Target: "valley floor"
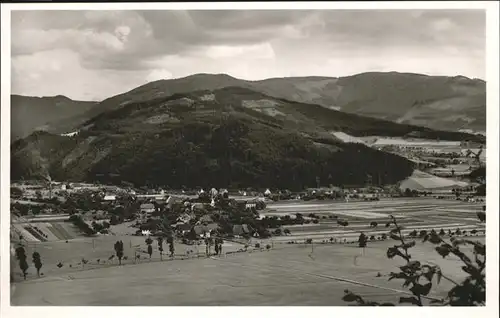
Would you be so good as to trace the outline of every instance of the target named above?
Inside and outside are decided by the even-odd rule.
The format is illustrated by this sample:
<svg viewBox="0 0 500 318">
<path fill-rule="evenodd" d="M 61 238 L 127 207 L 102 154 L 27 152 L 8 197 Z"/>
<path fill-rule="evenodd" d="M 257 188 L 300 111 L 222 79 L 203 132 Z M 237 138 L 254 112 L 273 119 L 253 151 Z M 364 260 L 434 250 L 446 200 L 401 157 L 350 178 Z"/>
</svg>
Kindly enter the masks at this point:
<svg viewBox="0 0 500 318">
<path fill-rule="evenodd" d="M 396 301 L 404 292 L 399 281 L 387 281 L 386 274 L 397 269 L 398 260 L 389 260 L 386 256 L 387 247 L 395 244 L 391 240 L 370 242 L 364 251 L 355 244 L 318 244 L 332 237 L 354 242 L 361 231 L 369 235 L 379 236 L 389 231 L 385 226 L 389 214 L 396 214 L 407 231 L 425 229 L 480 229 L 484 230 L 484 224 L 477 223 L 475 213 L 481 209 L 480 205 L 447 200 L 425 199 L 400 199 L 375 202 L 287 202 L 269 204 L 271 214 L 315 213 L 328 218 L 321 218 L 320 223 L 290 226 L 291 235 L 274 237 L 270 240 L 253 240 L 252 245 L 258 242 L 273 245 L 270 251 L 249 248 L 249 252 L 235 253 L 244 246 L 236 242 L 224 241 L 224 252 L 227 256 L 205 258 L 205 246 L 176 244 L 176 257 L 172 261 L 165 255 L 162 262 L 155 243 L 151 261 L 145 251 L 144 237 L 124 235 L 128 226 L 122 225 L 122 235 L 91 238 L 76 238 L 66 241 L 29 243 L 26 247 L 28 256 L 36 249 L 43 256 L 43 277 L 37 278 L 32 263 L 28 271 L 28 281 L 23 281 L 17 265 L 13 264 L 15 284 L 11 297 L 11 305 L 53 305 L 57 306 L 76 305 L 348 305 L 341 300 L 345 288 L 357 292 L 374 301 Z M 463 276 L 458 260 L 453 258 L 442 259 L 429 243 L 418 243 L 412 254 L 415 259 L 439 264 L 446 275 L 455 280 L 460 280 Z M 115 259 L 108 259 L 114 254 L 113 245 L 116 240 L 123 240 L 126 259 L 120 267 Z M 329 214 L 333 214 L 350 221 L 347 228 L 339 228 Z M 450 286 L 444 279 L 434 292 L 434 296 L 443 296 Z M 316 241 L 313 245 L 285 244 L 293 240 L 302 244 L 307 237 Z M 380 223 L 376 229 L 368 227 L 371 220 Z M 133 258 L 136 252 L 141 257 L 137 265 Z M 84 266 L 81 262 L 82 258 L 89 261 Z M 473 239 L 484 240 L 483 236 Z M 380 272 L 383 277 L 375 277 Z M 55 265 L 60 262 L 61 269 Z"/>
<path fill-rule="evenodd" d="M 405 294 L 400 281 L 388 281 L 386 275 L 391 271 L 396 271 L 400 261 L 386 259 L 385 250 L 393 241 L 371 243 L 364 251 L 354 245 L 318 245 L 313 250 L 306 246 L 281 245 L 270 251 L 256 251 L 249 253 L 230 254 L 225 257 L 155 262 L 59 274 L 17 284 L 11 299 L 12 305 L 53 306 L 143 305 L 148 306 L 179 305 L 255 305 L 342 306 L 348 304 L 341 300 L 344 289 L 349 289 L 375 301 L 396 301 Z M 417 245 L 412 255 L 417 259 L 439 264 L 448 277 L 457 280 L 464 278 L 457 259 L 451 258 L 444 259 L 435 253 L 430 243 Z M 450 283 L 444 279 L 429 296 L 436 297 L 444 296 L 445 291 L 450 288 Z M 375 277 L 380 272 L 383 277 Z"/>
</svg>

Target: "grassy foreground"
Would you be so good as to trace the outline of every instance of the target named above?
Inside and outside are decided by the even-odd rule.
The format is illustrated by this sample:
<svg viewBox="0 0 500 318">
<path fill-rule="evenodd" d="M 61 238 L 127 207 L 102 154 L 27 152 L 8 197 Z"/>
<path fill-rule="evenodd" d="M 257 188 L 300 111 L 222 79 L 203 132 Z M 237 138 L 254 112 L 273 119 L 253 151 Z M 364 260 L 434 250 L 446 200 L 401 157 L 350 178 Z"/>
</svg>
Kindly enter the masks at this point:
<svg viewBox="0 0 500 318">
<path fill-rule="evenodd" d="M 268 305 L 318 305 L 339 306 L 348 305 L 341 300 L 345 288 L 374 300 L 397 301 L 404 290 L 397 281 L 388 282 L 385 275 L 397 269 L 398 261 L 387 259 L 385 255 L 387 247 L 395 244 L 390 241 L 371 243 L 364 251 L 354 245 L 315 245 L 314 250 L 309 246 L 278 245 L 271 251 L 231 254 L 226 257 L 219 257 L 142 263 L 83 270 L 59 271 L 55 270 L 41 278 L 15 284 L 15 290 L 11 296 L 11 305 L 50 305 L 54 306 L 117 305 Z M 414 259 L 432 262 L 440 265 L 448 278 L 460 281 L 464 276 L 458 260 L 451 257 L 443 259 L 434 251 L 432 244 L 418 243 L 412 254 Z M 442 296 L 450 287 L 450 283 L 444 279 L 430 296 Z M 366 286 L 351 282 L 339 281 L 338 277 L 370 285 Z M 376 277 L 380 271 L 383 277 Z"/>
</svg>

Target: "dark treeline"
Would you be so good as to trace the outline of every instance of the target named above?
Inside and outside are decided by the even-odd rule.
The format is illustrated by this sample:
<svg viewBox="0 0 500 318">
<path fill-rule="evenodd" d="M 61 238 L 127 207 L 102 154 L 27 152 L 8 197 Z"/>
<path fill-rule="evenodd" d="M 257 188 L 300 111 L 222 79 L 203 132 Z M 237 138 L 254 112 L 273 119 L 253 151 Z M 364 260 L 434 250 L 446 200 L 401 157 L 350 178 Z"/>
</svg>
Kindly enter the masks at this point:
<svg viewBox="0 0 500 318">
<path fill-rule="evenodd" d="M 106 178 L 111 173 L 126 176 L 127 181 L 140 185 L 167 185 L 175 188 L 184 187 L 268 187 L 298 189 L 316 186 L 319 178 L 320 185 L 365 184 L 368 175 L 385 184 L 397 182 L 412 173 L 412 164 L 403 158 L 354 144 L 337 144 L 338 150 L 332 150 L 314 145 L 311 141 L 296 133 L 253 123 L 248 123 L 230 116 L 218 124 L 202 123 L 191 123 L 156 134 L 137 134 L 132 138 L 122 139 L 121 143 L 114 145 L 112 154 L 93 166 L 86 178 L 93 180 L 95 175 L 102 175 L 100 182 L 112 182 L 117 179 Z"/>
</svg>

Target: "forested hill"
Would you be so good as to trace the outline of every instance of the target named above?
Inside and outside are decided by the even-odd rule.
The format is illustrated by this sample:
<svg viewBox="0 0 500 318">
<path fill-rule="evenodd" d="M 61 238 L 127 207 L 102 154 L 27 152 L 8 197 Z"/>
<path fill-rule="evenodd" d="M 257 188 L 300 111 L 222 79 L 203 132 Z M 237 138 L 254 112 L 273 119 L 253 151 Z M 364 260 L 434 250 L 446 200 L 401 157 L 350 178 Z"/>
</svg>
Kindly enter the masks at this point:
<svg viewBox="0 0 500 318">
<path fill-rule="evenodd" d="M 118 109 L 103 113 L 87 121 L 84 128 L 76 137 L 65 137 L 43 132 L 38 132 L 12 145 L 12 179 L 36 177 L 49 174 L 55 180 L 133 182 L 137 185 L 161 185 L 173 187 L 275 187 L 293 189 L 316 186 L 318 178 L 321 185 L 364 184 L 370 175 L 385 184 L 398 182 L 412 173 L 412 163 L 400 157 L 371 149 L 362 145 L 342 143 L 331 134 L 331 130 L 341 130 L 359 134 L 363 131 L 380 129 L 380 123 L 390 124 L 330 110 L 319 109 L 317 115 L 309 116 L 305 110 L 314 106 L 271 98 L 263 94 L 240 88 L 227 88 L 214 91 L 202 91 L 128 104 Z M 412 131 L 413 127 L 390 123 L 396 128 Z M 366 121 L 360 129 L 361 121 Z"/>
</svg>

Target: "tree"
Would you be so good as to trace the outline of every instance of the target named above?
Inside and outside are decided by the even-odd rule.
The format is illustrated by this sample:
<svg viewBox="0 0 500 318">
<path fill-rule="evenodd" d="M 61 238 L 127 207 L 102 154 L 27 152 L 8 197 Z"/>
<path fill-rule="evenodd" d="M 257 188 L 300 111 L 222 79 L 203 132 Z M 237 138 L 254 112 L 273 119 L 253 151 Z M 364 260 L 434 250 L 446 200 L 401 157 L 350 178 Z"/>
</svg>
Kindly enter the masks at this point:
<svg viewBox="0 0 500 318">
<path fill-rule="evenodd" d="M 160 253 L 160 260 L 162 260 L 163 244 L 163 239 L 161 236 L 157 238 L 158 244 L 158 249 Z"/>
<path fill-rule="evenodd" d="M 425 230 L 421 230 L 419 233 L 419 237 L 422 238 L 426 236 L 427 235 L 427 231 Z"/>
<path fill-rule="evenodd" d="M 148 245 L 147 247 L 147 251 L 149 255 L 150 260 L 151 259 L 153 251 L 152 245 Z"/>
<path fill-rule="evenodd" d="M 378 226 L 378 223 L 374 221 L 373 220 L 370 224 L 370 227 L 374 228 Z"/>
<path fill-rule="evenodd" d="M 444 230 L 445 229 L 440 229 L 439 234 L 440 236 L 444 236 L 446 234 Z"/>
<path fill-rule="evenodd" d="M 27 272 L 27 268 L 28 270 L 29 266 L 27 262 L 27 258 L 24 247 L 22 246 L 18 246 L 15 251 L 16 257 L 18 259 L 20 268 L 23 274 L 25 280 L 26 280 Z"/>
<path fill-rule="evenodd" d="M 363 233 L 362 233 L 359 235 L 358 242 L 359 247 L 364 248 L 366 247 L 368 239 L 366 235 Z"/>
<path fill-rule="evenodd" d="M 404 237 L 401 232 L 401 228 L 398 224 L 396 218 L 391 216 L 395 227 L 390 233 L 392 239 L 401 243 L 387 249 L 387 258 L 399 257 L 406 261 L 405 265 L 399 267 L 400 271 L 389 273 L 389 280 L 396 279 L 404 280 L 403 286 L 408 287 L 412 297 L 400 297 L 399 303 L 407 303 L 423 307 L 425 298 L 432 303 L 453 306 L 481 306 L 485 304 L 486 296 L 486 282 L 485 278 L 486 256 L 486 248 L 485 244 L 475 241 L 463 239 L 451 238 L 448 243 L 434 231 L 424 236 L 423 241 L 433 244 L 437 253 L 444 258 L 451 254 L 457 257 L 465 265 L 460 268 L 469 275 L 461 282 L 456 282 L 444 275 L 440 267 L 433 264 L 426 264 L 416 260 L 412 260 L 408 251 L 416 245 L 415 241 L 405 241 Z M 448 291 L 447 296 L 443 299 L 428 296 L 433 286 L 434 276 L 438 285 L 441 279 L 446 279 L 455 285 Z M 395 306 L 391 303 L 382 303 L 367 301 L 355 293 L 345 290 L 343 300 L 347 302 L 353 302 L 362 306 Z M 467 255 L 459 247 L 468 245 L 472 247 L 473 258 Z"/>
<path fill-rule="evenodd" d="M 486 213 L 484 212 L 485 210 L 485 206 L 483 206 L 483 211 L 481 211 L 477 212 L 477 216 L 480 221 L 484 223 L 486 220 Z"/>
<path fill-rule="evenodd" d="M 120 241 L 117 241 L 114 245 L 115 252 L 117 257 L 118 257 L 119 261 L 119 265 L 121 265 L 121 261 L 123 257 L 124 253 L 124 248 L 123 243 L 120 239 Z"/>
<path fill-rule="evenodd" d="M 266 245 L 266 250 L 270 251 L 269 250 L 271 249 L 271 245 L 267 244 Z"/>
<path fill-rule="evenodd" d="M 344 220 L 337 220 L 337 224 L 344 227 L 348 226 L 349 222 L 348 224 L 348 221 Z"/>
<path fill-rule="evenodd" d="M 288 229 L 284 229 L 283 233 L 286 235 L 290 235 L 291 233 L 292 232 Z"/>
<path fill-rule="evenodd" d="M 110 220 L 110 225 L 115 225 L 119 224 L 119 218 L 114 214 L 112 214 Z"/>
<path fill-rule="evenodd" d="M 175 249 L 174 244 L 172 241 L 170 244 L 169 242 L 169 247 L 170 257 L 174 257 Z"/>
<path fill-rule="evenodd" d="M 153 241 L 152 240 L 149 236 L 145 241 L 147 245 L 147 253 L 149 254 L 149 258 L 151 259 L 153 251 L 151 243 L 152 245 Z"/>
<path fill-rule="evenodd" d="M 40 269 L 42 268 L 42 264 L 41 257 L 39 253 L 35 251 L 32 255 L 32 259 L 34 264 L 37 271 L 37 276 L 40 277 Z"/>
<path fill-rule="evenodd" d="M 15 198 L 21 198 L 23 196 L 23 192 L 20 188 L 16 187 L 11 187 L 11 196 Z"/>
</svg>

